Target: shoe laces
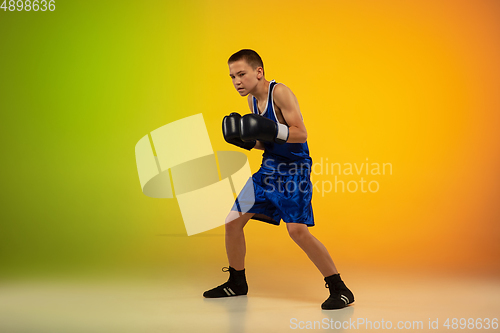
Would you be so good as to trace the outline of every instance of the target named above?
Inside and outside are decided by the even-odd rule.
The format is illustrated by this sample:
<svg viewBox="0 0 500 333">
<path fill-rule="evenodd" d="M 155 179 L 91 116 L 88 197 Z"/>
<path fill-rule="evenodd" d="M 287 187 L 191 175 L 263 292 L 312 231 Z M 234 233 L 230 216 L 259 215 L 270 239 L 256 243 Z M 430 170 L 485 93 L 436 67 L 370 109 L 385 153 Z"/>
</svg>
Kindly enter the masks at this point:
<svg viewBox="0 0 500 333">
<path fill-rule="evenodd" d="M 325 283 L 325 288 L 328 288 L 330 291 L 331 296 L 338 297 L 340 297 L 341 291 L 341 289 L 337 284 L 332 286 L 332 287 L 327 283 Z"/>
<path fill-rule="evenodd" d="M 222 267 L 222 272 L 229 272 L 229 270 L 230 272 L 229 267 Z"/>
</svg>

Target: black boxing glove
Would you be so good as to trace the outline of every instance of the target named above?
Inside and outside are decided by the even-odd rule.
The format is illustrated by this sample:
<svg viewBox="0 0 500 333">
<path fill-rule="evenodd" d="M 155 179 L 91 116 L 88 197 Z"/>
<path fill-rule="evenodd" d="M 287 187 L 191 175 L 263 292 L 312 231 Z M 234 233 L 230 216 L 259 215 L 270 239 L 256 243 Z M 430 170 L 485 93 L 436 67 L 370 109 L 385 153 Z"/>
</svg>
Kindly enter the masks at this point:
<svg viewBox="0 0 500 333">
<path fill-rule="evenodd" d="M 270 142 L 275 142 L 279 144 L 284 144 L 288 140 L 289 130 L 286 125 L 277 123 L 269 119 L 259 115 L 253 114 L 246 114 L 241 118 L 240 133 L 241 140 L 245 142 L 255 140 Z"/>
<path fill-rule="evenodd" d="M 241 139 L 240 134 L 240 123 L 241 115 L 237 113 L 231 113 L 230 115 L 223 118 L 222 127 L 223 135 L 226 142 L 247 150 L 251 150 L 256 144 L 256 140 L 248 140 L 245 142 Z"/>
</svg>

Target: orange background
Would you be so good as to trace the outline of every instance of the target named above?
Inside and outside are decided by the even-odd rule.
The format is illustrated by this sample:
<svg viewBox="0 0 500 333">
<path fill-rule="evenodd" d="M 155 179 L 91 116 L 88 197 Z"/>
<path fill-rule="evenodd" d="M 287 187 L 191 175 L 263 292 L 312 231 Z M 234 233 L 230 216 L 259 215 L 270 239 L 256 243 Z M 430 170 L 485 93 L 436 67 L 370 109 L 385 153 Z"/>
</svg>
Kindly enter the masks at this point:
<svg viewBox="0 0 500 333">
<path fill-rule="evenodd" d="M 266 77 L 290 86 L 298 98 L 309 136 L 308 141 L 313 162 L 328 159 L 332 163 L 392 163 L 393 175 L 365 177 L 380 184 L 378 193 L 314 193 L 313 202 L 316 225 L 311 231 L 327 246 L 340 269 L 353 266 L 403 269 L 464 270 L 499 274 L 500 242 L 499 178 L 500 158 L 500 42 L 500 2 L 484 1 L 254 1 L 250 2 L 216 1 L 150 2 L 96 1 L 64 3 L 51 13 L 0 12 L 0 27 L 7 32 L 2 38 L 1 63 L 10 65 L 2 68 L 0 108 L 6 116 L 2 123 L 2 136 L 6 144 L 2 169 L 5 179 L 0 244 L 3 275 L 92 270 L 102 273 L 112 268 L 139 270 L 158 266 L 176 275 L 200 265 L 219 267 L 226 264 L 222 227 L 198 236 L 186 237 L 176 199 L 153 199 L 142 195 L 135 165 L 134 145 L 142 136 L 163 125 L 202 111 L 215 150 L 238 150 L 222 140 L 221 118 L 232 111 L 247 112 L 247 104 L 232 87 L 226 62 L 228 57 L 241 48 L 254 48 L 264 59 Z M 254 221 L 247 227 L 248 265 L 256 270 L 279 264 L 302 269 L 312 265 L 287 235 L 284 226 L 278 228 Z M 259 168 L 260 152 L 248 152 L 253 172 Z M 334 175 L 315 175 L 313 181 L 334 181 Z M 344 181 L 359 180 L 359 175 L 341 177 Z"/>
</svg>

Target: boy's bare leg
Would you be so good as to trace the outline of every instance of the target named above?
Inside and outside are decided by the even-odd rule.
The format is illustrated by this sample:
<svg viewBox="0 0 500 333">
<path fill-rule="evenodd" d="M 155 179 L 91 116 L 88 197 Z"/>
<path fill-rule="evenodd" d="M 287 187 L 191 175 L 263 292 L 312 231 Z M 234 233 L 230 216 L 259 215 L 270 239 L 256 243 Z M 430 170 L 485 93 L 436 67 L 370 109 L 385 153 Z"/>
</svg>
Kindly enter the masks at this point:
<svg viewBox="0 0 500 333">
<path fill-rule="evenodd" d="M 229 272 L 230 274 L 228 281 L 221 285 L 204 292 L 203 296 L 207 298 L 215 298 L 235 296 L 246 295 L 248 291 L 248 286 L 246 281 L 244 261 L 246 252 L 246 247 L 243 229 L 247 222 L 255 214 L 251 213 L 242 214 L 235 211 L 231 211 L 226 219 L 225 230 L 225 238 L 226 250 L 229 263 L 229 268 L 223 268 L 223 272 Z"/>
<path fill-rule="evenodd" d="M 308 228 L 305 224 L 297 223 L 287 223 L 287 229 L 290 236 L 294 241 L 307 255 L 323 275 L 325 277 L 327 277 L 338 273 L 338 272 L 332 259 L 325 246 L 309 232 Z"/>
<path fill-rule="evenodd" d="M 244 261 L 246 253 L 246 246 L 244 233 L 243 229 L 247 222 L 255 214 L 251 213 L 245 213 L 240 216 L 241 213 L 232 210 L 226 218 L 225 231 L 225 241 L 227 257 L 228 257 L 229 266 L 237 270 L 243 270 L 245 267 Z"/>
<path fill-rule="evenodd" d="M 290 236 L 304 251 L 324 276 L 325 284 L 329 289 L 330 295 L 326 301 L 321 306 L 322 309 L 327 310 L 340 309 L 354 302 L 354 295 L 347 287 L 340 277 L 331 257 L 330 256 L 325 246 L 309 232 L 308 228 L 305 224 L 295 223 L 287 223 L 287 228 Z"/>
</svg>

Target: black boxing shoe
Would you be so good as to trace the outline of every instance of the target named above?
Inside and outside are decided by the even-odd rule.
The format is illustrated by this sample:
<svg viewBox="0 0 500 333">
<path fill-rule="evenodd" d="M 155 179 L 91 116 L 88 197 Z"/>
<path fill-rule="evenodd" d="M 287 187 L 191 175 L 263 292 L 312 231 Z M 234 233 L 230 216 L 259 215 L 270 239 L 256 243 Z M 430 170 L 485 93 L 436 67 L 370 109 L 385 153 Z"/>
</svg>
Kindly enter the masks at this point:
<svg viewBox="0 0 500 333">
<path fill-rule="evenodd" d="M 325 287 L 330 289 L 330 296 L 321 306 L 322 309 L 327 310 L 340 309 L 345 307 L 354 302 L 354 296 L 352 292 L 347 288 L 345 284 L 341 279 L 339 273 L 331 276 L 324 278 L 325 282 Z"/>
<path fill-rule="evenodd" d="M 248 290 L 248 286 L 246 280 L 245 273 L 245 269 L 238 271 L 231 267 L 223 267 L 222 270 L 224 272 L 229 272 L 230 276 L 227 282 L 219 286 L 204 292 L 203 296 L 206 298 L 214 298 L 229 297 L 236 296 L 247 295 Z"/>
</svg>

